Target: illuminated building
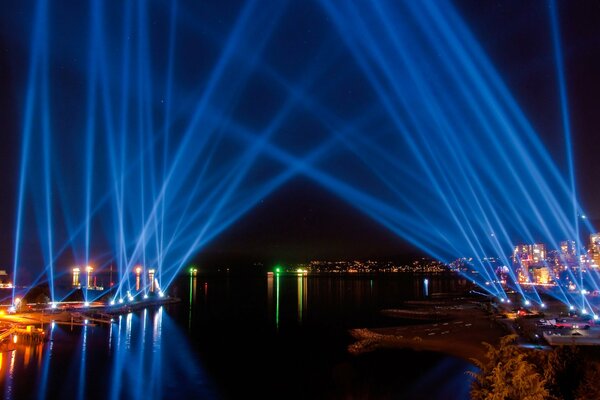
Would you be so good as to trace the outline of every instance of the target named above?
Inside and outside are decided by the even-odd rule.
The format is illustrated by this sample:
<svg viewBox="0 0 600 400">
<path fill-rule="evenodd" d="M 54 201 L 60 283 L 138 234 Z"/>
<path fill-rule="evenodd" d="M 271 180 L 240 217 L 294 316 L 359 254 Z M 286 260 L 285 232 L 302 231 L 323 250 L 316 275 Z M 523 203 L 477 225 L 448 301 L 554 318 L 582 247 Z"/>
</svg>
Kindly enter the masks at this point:
<svg viewBox="0 0 600 400">
<path fill-rule="evenodd" d="M 529 262 L 530 256 L 530 250 L 528 245 L 517 245 L 514 250 L 513 253 L 513 264 L 518 265 L 520 265 L 524 262 Z"/>
<path fill-rule="evenodd" d="M 12 288 L 12 284 L 9 279 L 7 272 L 4 270 L 0 270 L 0 288 Z"/>
<path fill-rule="evenodd" d="M 86 281 L 87 279 L 86 285 L 89 289 L 92 285 L 92 275 L 93 269 L 92 267 L 88 265 L 86 268 L 86 274 L 87 272 Z"/>
<path fill-rule="evenodd" d="M 148 275 L 150 283 L 150 286 L 149 291 L 152 293 L 154 293 L 155 289 L 155 285 L 154 281 L 155 271 L 154 269 L 149 269 L 148 271 Z"/>
<path fill-rule="evenodd" d="M 589 257 L 591 260 L 591 266 L 597 269 L 600 264 L 600 233 L 594 233 L 590 235 L 589 253 Z"/>
<path fill-rule="evenodd" d="M 547 284 L 551 283 L 549 267 L 539 267 L 537 268 L 532 268 L 531 273 L 533 277 L 534 282 L 538 284 Z"/>
<path fill-rule="evenodd" d="M 534 244 L 530 246 L 531 248 L 532 259 L 534 263 L 538 263 L 544 261 L 546 258 L 546 249 L 545 244 Z"/>
<path fill-rule="evenodd" d="M 596 251 L 600 251 L 600 233 L 594 233 L 590 235 L 590 249 Z"/>
<path fill-rule="evenodd" d="M 576 245 L 574 240 L 566 240 L 560 242 L 560 247 L 561 255 L 562 255 L 568 258 L 574 258 L 576 255 Z"/>
<path fill-rule="evenodd" d="M 542 262 L 546 260 L 546 248 L 545 244 L 537 243 L 538 244 L 524 245 L 519 245 L 515 247 L 513 254 L 513 262 L 516 264 L 534 264 Z"/>
<path fill-rule="evenodd" d="M 529 283 L 532 281 L 530 277 L 530 268 L 545 262 L 547 256 L 545 244 L 539 243 L 529 245 L 523 244 L 515 246 L 513 253 L 513 264 L 517 272 L 519 282 L 524 283 Z"/>
<path fill-rule="evenodd" d="M 72 269 L 72 286 L 75 287 L 80 287 L 80 279 L 79 281 L 80 269 L 77 267 L 76 267 Z"/>
</svg>

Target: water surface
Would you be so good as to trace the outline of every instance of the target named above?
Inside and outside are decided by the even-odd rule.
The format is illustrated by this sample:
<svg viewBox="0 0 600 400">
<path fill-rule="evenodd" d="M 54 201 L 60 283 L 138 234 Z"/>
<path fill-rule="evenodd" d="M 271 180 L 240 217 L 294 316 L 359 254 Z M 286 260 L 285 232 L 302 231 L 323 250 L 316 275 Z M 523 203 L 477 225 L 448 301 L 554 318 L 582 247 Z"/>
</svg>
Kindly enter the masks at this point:
<svg viewBox="0 0 600 400">
<path fill-rule="evenodd" d="M 394 350 L 379 351 L 357 357 L 347 354 L 347 345 L 352 342 L 347 329 L 358 327 L 392 326 L 403 322 L 379 314 L 380 309 L 400 306 L 406 300 L 426 298 L 427 294 L 462 292 L 468 283 L 456 277 L 429 276 L 426 294 L 423 275 L 394 274 L 367 276 L 255 276 L 181 277 L 170 291 L 183 300 L 180 304 L 121 315 L 111 326 L 77 327 L 55 325 L 49 330 L 51 341 L 35 346 L 16 345 L 16 350 L 2 353 L 0 361 L 0 385 L 5 399 L 40 398 L 111 399 L 156 399 L 277 397 L 284 398 L 352 398 L 455 399 L 468 398 L 469 379 L 464 372 L 472 367 L 465 361 L 435 353 Z"/>
</svg>

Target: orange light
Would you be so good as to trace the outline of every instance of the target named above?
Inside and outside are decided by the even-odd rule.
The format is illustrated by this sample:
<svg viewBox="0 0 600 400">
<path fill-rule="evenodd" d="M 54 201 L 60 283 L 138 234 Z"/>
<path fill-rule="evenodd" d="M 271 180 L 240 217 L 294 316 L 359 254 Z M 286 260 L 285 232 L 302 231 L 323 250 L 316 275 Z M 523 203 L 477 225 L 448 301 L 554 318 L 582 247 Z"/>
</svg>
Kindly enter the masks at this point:
<svg viewBox="0 0 600 400">
<path fill-rule="evenodd" d="M 139 266 L 137 267 L 136 267 L 135 271 L 137 275 L 140 275 L 142 270 L 143 269 Z"/>
</svg>

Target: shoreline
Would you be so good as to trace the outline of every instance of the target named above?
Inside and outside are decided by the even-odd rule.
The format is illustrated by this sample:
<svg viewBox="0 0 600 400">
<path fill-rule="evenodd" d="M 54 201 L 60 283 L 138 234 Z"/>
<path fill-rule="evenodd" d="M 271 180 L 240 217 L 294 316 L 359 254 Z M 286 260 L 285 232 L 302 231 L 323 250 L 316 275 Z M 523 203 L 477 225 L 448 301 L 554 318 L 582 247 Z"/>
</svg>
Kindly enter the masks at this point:
<svg viewBox="0 0 600 400">
<path fill-rule="evenodd" d="M 479 302 L 463 299 L 462 304 L 455 300 L 448 302 L 423 302 L 419 304 L 408 304 L 406 308 L 380 311 L 384 314 L 413 323 L 408 325 L 380 328 L 358 328 L 350 330 L 350 334 L 356 341 L 348 346 L 348 351 L 355 356 L 379 349 L 410 349 L 416 351 L 426 351 L 437 352 L 457 357 L 470 362 L 475 359 L 483 362 L 487 349 L 482 342 L 496 345 L 502 337 L 509 333 L 508 327 L 484 310 Z"/>
</svg>

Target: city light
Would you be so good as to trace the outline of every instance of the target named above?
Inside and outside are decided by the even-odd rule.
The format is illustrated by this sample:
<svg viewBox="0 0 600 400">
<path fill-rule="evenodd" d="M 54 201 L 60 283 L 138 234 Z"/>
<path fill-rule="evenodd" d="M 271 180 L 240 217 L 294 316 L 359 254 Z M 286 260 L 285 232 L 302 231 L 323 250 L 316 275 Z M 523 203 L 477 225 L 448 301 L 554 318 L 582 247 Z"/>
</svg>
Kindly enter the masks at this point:
<svg viewBox="0 0 600 400">
<path fill-rule="evenodd" d="M 90 303 L 86 301 L 86 302 L 83 303 L 84 307 L 89 307 L 90 305 Z"/>
</svg>

